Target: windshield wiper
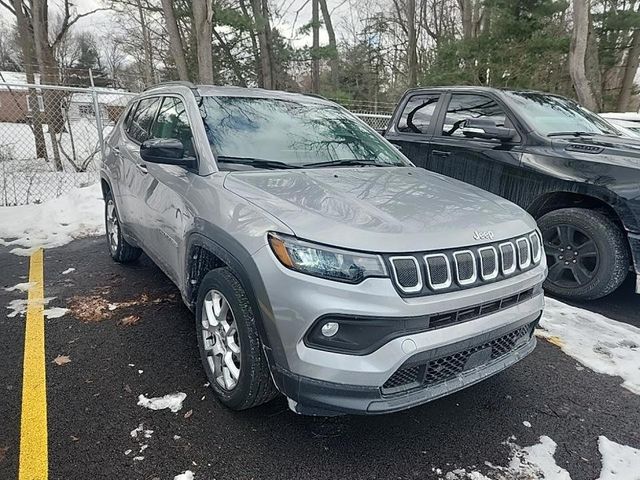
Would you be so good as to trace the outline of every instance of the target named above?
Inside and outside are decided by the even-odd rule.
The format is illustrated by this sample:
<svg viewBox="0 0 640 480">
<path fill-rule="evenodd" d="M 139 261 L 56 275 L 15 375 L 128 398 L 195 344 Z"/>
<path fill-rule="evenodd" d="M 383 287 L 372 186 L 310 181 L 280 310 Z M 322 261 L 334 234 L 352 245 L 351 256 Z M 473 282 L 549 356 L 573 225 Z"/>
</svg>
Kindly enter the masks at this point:
<svg viewBox="0 0 640 480">
<path fill-rule="evenodd" d="M 336 160 L 320 162 L 315 162 L 309 163 L 302 165 L 305 167 L 314 167 L 337 166 L 392 166 L 379 163 L 375 160 L 369 159 L 344 159 L 342 160 Z"/>
<path fill-rule="evenodd" d="M 284 162 L 248 157 L 222 156 L 218 156 L 216 159 L 218 163 L 238 164 L 251 166 L 256 168 L 273 169 L 297 169 L 302 167 L 290 164 Z"/>
<path fill-rule="evenodd" d="M 587 136 L 593 136 L 598 134 L 597 132 L 575 131 L 567 131 L 563 132 L 552 132 L 547 134 L 547 137 L 562 136 L 574 136 L 578 137 Z"/>
</svg>

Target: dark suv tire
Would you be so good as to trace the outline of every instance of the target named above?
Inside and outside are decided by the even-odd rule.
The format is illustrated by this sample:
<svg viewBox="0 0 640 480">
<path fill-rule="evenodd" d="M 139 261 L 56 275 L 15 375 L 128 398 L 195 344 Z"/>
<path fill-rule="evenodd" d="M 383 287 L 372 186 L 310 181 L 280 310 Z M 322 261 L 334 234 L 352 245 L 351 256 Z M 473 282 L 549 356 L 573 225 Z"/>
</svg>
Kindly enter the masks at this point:
<svg viewBox="0 0 640 480">
<path fill-rule="evenodd" d="M 244 289 L 234 274 L 227 268 L 218 268 L 207 273 L 199 286 L 196 308 L 196 326 L 201 359 L 211 387 L 219 401 L 231 409 L 242 410 L 254 407 L 272 400 L 279 393 L 273 383 L 256 326 L 254 314 Z"/>
<path fill-rule="evenodd" d="M 113 260 L 119 263 L 129 263 L 134 261 L 139 258 L 142 252 L 140 248 L 134 246 L 127 242 L 122 235 L 121 226 L 115 201 L 111 192 L 107 191 L 104 196 L 105 206 L 105 214 L 106 236 L 110 254 Z"/>
<path fill-rule="evenodd" d="M 628 272 L 630 261 L 624 234 L 614 222 L 600 212 L 579 208 L 564 208 L 547 213 L 537 221 L 542 234 L 549 271 L 544 287 L 549 293 L 573 300 L 593 300 L 607 295 L 615 290 L 624 280 Z"/>
</svg>

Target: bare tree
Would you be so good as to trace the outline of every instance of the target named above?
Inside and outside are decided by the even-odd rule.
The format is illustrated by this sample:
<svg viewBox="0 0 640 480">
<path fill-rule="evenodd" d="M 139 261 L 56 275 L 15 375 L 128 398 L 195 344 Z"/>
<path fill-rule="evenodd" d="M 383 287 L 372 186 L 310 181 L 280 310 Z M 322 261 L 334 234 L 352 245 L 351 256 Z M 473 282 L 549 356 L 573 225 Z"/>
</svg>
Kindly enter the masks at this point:
<svg viewBox="0 0 640 480">
<path fill-rule="evenodd" d="M 271 41 L 271 30 L 269 16 L 268 4 L 267 0 L 251 0 L 252 9 L 255 21 L 255 30 L 256 28 L 260 55 L 260 70 L 259 85 L 264 88 L 269 89 L 275 88 L 273 65 L 273 55 Z"/>
<path fill-rule="evenodd" d="M 312 48 L 311 52 L 312 64 L 311 74 L 312 92 L 318 93 L 320 89 L 320 69 L 319 46 L 319 29 L 320 25 L 319 14 L 319 0 L 311 0 L 312 4 Z"/>
<path fill-rule="evenodd" d="M 417 45 L 416 22 L 416 0 L 406 0 L 407 26 L 408 43 L 407 46 L 407 56 L 408 78 L 407 82 L 409 87 L 413 87 L 417 85 Z"/>
<path fill-rule="evenodd" d="M 331 81 L 333 86 L 336 87 L 338 83 L 338 55 L 335 31 L 333 25 L 330 12 L 328 8 L 326 0 L 319 0 L 320 8 L 321 10 L 325 28 L 327 32 L 329 46 L 331 51 L 330 54 L 329 64 L 331 75 Z"/>
<path fill-rule="evenodd" d="M 176 67 L 179 79 L 185 81 L 189 80 L 189 77 L 183 44 L 176 20 L 172 0 L 162 0 L 162 7 L 169 39 L 169 48 Z"/>
<path fill-rule="evenodd" d="M 197 48 L 199 82 L 207 84 L 213 84 L 213 60 L 212 37 L 213 7 L 210 0 L 194 0 L 192 3 L 193 16 Z"/>
<path fill-rule="evenodd" d="M 593 88 L 587 77 L 586 64 L 586 57 L 588 44 L 589 26 L 589 20 L 590 0 L 573 0 L 573 28 L 569 59 L 569 70 L 576 94 L 580 103 L 590 110 L 597 111 L 599 107 L 594 92 Z"/>
<path fill-rule="evenodd" d="M 633 31 L 631 46 L 627 55 L 626 63 L 620 92 L 617 103 L 617 109 L 620 113 L 628 110 L 632 92 L 634 84 L 634 80 L 637 73 L 640 61 L 640 28 Z"/>
</svg>

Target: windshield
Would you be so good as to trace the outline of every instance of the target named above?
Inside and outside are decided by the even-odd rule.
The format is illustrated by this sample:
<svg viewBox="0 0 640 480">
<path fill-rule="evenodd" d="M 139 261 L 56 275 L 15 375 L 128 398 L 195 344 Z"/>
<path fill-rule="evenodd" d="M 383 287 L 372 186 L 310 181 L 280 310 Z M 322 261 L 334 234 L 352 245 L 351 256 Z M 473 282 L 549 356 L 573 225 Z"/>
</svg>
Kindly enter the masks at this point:
<svg viewBox="0 0 640 480">
<path fill-rule="evenodd" d="M 209 96 L 203 98 L 203 104 L 205 129 L 212 149 L 223 169 L 227 164 L 239 163 L 259 168 L 310 168 L 322 166 L 411 166 L 400 154 L 387 144 L 373 131 L 342 109 L 336 106 L 287 100 L 243 97 L 217 97 Z"/>
<path fill-rule="evenodd" d="M 620 132 L 605 120 L 593 113 L 581 107 L 573 101 L 560 97 L 532 92 L 504 92 L 511 99 L 518 114 L 526 119 L 539 134 L 546 135 L 580 133 L 614 135 L 619 136 Z"/>
</svg>

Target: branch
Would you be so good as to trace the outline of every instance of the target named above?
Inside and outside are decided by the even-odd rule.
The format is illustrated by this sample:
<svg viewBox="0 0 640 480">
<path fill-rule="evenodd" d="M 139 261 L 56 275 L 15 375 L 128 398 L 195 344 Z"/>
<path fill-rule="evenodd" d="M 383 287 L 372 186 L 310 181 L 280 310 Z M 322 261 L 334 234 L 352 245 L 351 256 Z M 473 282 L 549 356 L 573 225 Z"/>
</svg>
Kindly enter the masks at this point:
<svg viewBox="0 0 640 480">
<path fill-rule="evenodd" d="M 2 6 L 6 8 L 11 14 L 15 15 L 16 13 L 15 9 L 9 4 L 4 1 L 5 0 L 0 0 L 0 6 Z"/>
<path fill-rule="evenodd" d="M 105 7 L 99 8 L 80 14 L 76 15 L 73 19 L 69 20 L 68 3 L 69 2 L 65 1 L 65 16 L 62 27 L 55 40 L 52 46 L 56 46 L 62 39 L 69 29 L 79 20 L 100 11 L 110 10 L 110 8 Z"/>
</svg>

